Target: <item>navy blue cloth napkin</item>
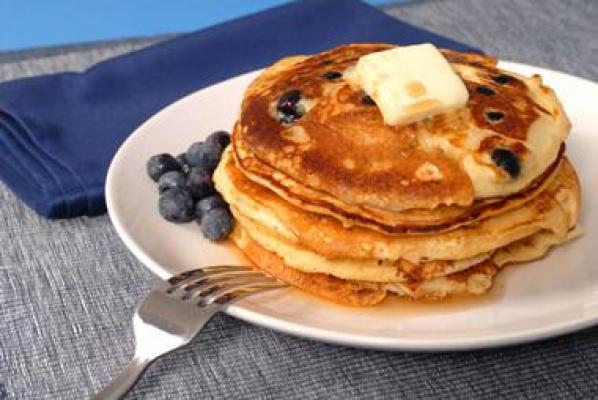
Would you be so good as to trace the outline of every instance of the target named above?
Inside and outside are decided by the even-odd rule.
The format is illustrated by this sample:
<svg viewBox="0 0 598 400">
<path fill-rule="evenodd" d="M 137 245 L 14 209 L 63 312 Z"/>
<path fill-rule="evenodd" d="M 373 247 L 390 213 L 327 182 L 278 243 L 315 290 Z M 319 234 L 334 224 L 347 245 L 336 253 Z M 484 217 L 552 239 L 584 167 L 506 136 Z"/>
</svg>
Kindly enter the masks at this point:
<svg viewBox="0 0 598 400">
<path fill-rule="evenodd" d="M 230 77 L 265 66 L 286 55 L 317 52 L 341 44 L 356 42 L 386 42 L 400 44 L 431 42 L 439 46 L 464 51 L 476 51 L 470 47 L 439 36 L 392 18 L 375 8 L 354 0 L 308 0 L 289 4 L 193 33 L 138 51 L 100 63 L 81 73 L 62 73 L 17 80 L 0 84 L 0 178 L 27 204 L 41 215 L 50 218 L 62 218 L 100 214 L 105 211 L 104 184 L 108 165 L 117 148 L 135 128 L 152 115 L 178 98 L 204 87 Z"/>
</svg>

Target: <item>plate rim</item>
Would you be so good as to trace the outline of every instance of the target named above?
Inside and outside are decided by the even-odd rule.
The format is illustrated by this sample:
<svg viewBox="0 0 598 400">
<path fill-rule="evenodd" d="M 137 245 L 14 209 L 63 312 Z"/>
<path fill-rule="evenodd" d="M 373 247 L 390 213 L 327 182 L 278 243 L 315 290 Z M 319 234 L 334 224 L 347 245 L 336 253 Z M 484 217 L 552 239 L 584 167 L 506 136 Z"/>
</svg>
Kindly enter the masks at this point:
<svg viewBox="0 0 598 400">
<path fill-rule="evenodd" d="M 530 329 L 519 332 L 474 338 L 463 337 L 440 341 L 436 339 L 419 339 L 395 337 L 375 337 L 336 331 L 304 325 L 262 313 L 233 303 L 224 312 L 243 321 L 296 337 L 357 348 L 392 351 L 438 352 L 455 351 L 463 351 L 501 347 L 538 341 L 578 331 L 598 324 L 598 314 L 576 318 L 559 323 Z M 105 195 L 108 214 L 111 222 L 120 238 L 128 249 L 143 265 L 162 279 L 170 277 L 168 270 L 150 257 L 135 240 L 119 217 L 116 205 L 116 192 L 112 189 L 119 161 L 134 143 L 137 137 L 153 120 L 177 107 L 180 103 L 188 101 L 202 91 L 208 88 L 257 73 L 263 69 L 256 69 L 213 84 L 188 94 L 167 105 L 148 118 L 136 128 L 132 132 L 116 151 L 109 165 L 105 186 Z M 585 84 L 594 85 L 598 84 L 588 79 L 548 68 L 522 63 L 499 60 L 501 67 L 517 69 L 530 69 L 568 79 L 578 80 Z"/>
</svg>

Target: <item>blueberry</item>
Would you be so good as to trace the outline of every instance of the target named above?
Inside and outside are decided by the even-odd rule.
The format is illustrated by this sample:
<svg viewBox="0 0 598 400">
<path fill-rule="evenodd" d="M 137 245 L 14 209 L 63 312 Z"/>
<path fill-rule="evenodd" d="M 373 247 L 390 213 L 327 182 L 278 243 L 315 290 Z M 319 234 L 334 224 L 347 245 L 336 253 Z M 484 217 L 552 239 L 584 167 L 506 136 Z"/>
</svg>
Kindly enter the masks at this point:
<svg viewBox="0 0 598 400">
<path fill-rule="evenodd" d="M 494 90 L 488 87 L 484 86 L 478 86 L 476 89 L 477 92 L 484 95 L 489 96 L 495 95 L 496 93 Z"/>
<path fill-rule="evenodd" d="M 493 80 L 497 83 L 503 85 L 508 83 L 512 81 L 513 79 L 511 76 L 503 74 L 493 77 Z"/>
<path fill-rule="evenodd" d="M 278 118 L 280 123 L 290 123 L 294 121 L 302 116 L 305 111 L 300 107 L 299 102 L 301 99 L 301 93 L 298 89 L 293 89 L 283 94 L 279 99 L 277 103 Z"/>
<path fill-rule="evenodd" d="M 158 183 L 158 188 L 160 193 L 172 188 L 176 188 L 185 189 L 186 187 L 186 178 L 183 172 L 179 171 L 170 171 L 165 173 L 159 178 Z"/>
<path fill-rule="evenodd" d="M 221 130 L 222 131 L 217 131 L 212 133 L 207 137 L 205 142 L 208 143 L 216 144 L 220 145 L 223 149 L 227 147 L 230 143 L 231 141 L 231 137 L 229 133 Z"/>
<path fill-rule="evenodd" d="M 215 208 L 205 213 L 200 223 L 202 232 L 205 238 L 214 241 L 225 240 L 232 231 L 234 227 L 234 220 L 230 211 L 224 208 Z"/>
<path fill-rule="evenodd" d="M 322 75 L 323 78 L 330 80 L 336 80 L 342 77 L 342 73 L 341 73 L 337 71 L 328 71 L 323 74 Z"/>
<path fill-rule="evenodd" d="M 187 190 L 179 188 L 171 188 L 162 193 L 159 198 L 159 212 L 163 218 L 169 221 L 179 223 L 191 221 L 194 217 L 194 204 L 192 196 Z"/>
<path fill-rule="evenodd" d="M 187 186 L 192 196 L 197 200 L 201 199 L 210 195 L 214 193 L 215 189 L 213 184 L 211 172 L 201 167 L 192 167 L 189 172 L 187 176 Z"/>
<path fill-rule="evenodd" d="M 202 216 L 211 210 L 217 208 L 227 208 L 228 206 L 227 204 L 220 194 L 216 193 L 216 194 L 206 197 L 197 202 L 195 206 L 195 213 L 199 221 L 201 221 Z"/>
<path fill-rule="evenodd" d="M 176 156 L 176 159 L 179 164 L 181 168 L 181 171 L 186 174 L 189 172 L 190 167 L 186 159 L 186 153 L 180 153 L 180 154 Z"/>
<path fill-rule="evenodd" d="M 366 94 L 364 94 L 361 99 L 362 104 L 370 106 L 372 106 L 376 105 L 375 101 L 368 95 Z"/>
<path fill-rule="evenodd" d="M 283 112 L 285 107 L 292 107 L 299 102 L 301 98 L 301 94 L 300 90 L 296 89 L 295 89 L 285 92 L 280 98 L 278 104 L 278 108 L 282 110 Z"/>
<path fill-rule="evenodd" d="M 487 119 L 491 122 L 498 122 L 502 120 L 504 116 L 504 115 L 502 112 L 498 111 L 487 111 L 486 114 Z"/>
<path fill-rule="evenodd" d="M 151 179 L 157 182 L 160 177 L 165 173 L 169 171 L 177 171 L 181 169 L 179 164 L 176 160 L 171 154 L 163 153 L 152 156 L 147 162 L 146 166 L 147 172 Z"/>
<path fill-rule="evenodd" d="M 496 165 L 506 171 L 512 178 L 516 178 L 520 173 L 520 164 L 518 159 L 516 155 L 511 151 L 507 149 L 497 148 L 492 151 L 491 158 Z"/>
<path fill-rule="evenodd" d="M 200 142 L 196 142 L 190 146 L 186 154 L 186 160 L 191 167 L 201 167 L 208 170 L 213 171 L 219 163 L 223 151 L 223 147 L 216 143 Z"/>
</svg>

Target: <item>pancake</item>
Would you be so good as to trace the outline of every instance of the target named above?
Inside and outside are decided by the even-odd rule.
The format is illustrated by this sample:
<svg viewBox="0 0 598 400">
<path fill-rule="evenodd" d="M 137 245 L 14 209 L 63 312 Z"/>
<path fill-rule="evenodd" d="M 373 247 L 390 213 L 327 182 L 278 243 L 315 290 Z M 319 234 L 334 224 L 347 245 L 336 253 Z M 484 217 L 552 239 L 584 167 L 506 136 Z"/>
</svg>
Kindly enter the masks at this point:
<svg viewBox="0 0 598 400">
<path fill-rule="evenodd" d="M 537 233 L 527 238 L 518 241 L 496 251 L 491 258 L 471 268 L 446 276 L 425 281 L 396 284 L 388 284 L 383 287 L 392 293 L 417 299 L 425 299 L 438 300 L 451 296 L 478 296 L 487 292 L 492 286 L 494 277 L 505 265 L 530 261 L 540 258 L 546 254 L 552 247 L 562 244 L 577 237 L 581 234 L 581 229 L 576 225 L 563 238 L 546 231 Z"/>
<path fill-rule="evenodd" d="M 434 260 L 464 260 L 497 249 L 541 231 L 548 231 L 561 238 L 576 224 L 579 212 L 580 190 L 576 174 L 568 160 L 564 158 L 549 186 L 532 199 L 519 207 L 481 221 L 473 226 L 436 234 L 391 236 L 358 226 L 347 228 L 334 218 L 306 211 L 288 202 L 270 190 L 247 178 L 238 168 L 228 148 L 214 174 L 214 181 L 217 189 L 237 213 L 273 230 L 280 236 L 328 259 L 341 258 L 395 260 L 403 259 L 414 264 Z"/>
<path fill-rule="evenodd" d="M 549 231 L 542 231 L 525 238 L 521 239 L 502 248 L 491 251 L 463 260 L 443 260 L 422 262 L 415 264 L 404 260 L 356 259 L 344 258 L 328 259 L 295 243 L 290 242 L 266 227 L 261 226 L 233 209 L 235 217 L 240 225 L 256 243 L 266 250 L 277 254 L 287 266 L 308 273 L 322 273 L 346 280 L 385 283 L 419 283 L 466 270 L 490 259 L 496 261 L 498 265 L 535 258 L 545 252 L 549 247 L 567 239 L 571 236 L 571 230 L 561 236 Z M 522 245 L 534 249 L 541 249 L 540 253 L 535 255 L 530 251 L 523 252 Z M 524 254 L 523 258 L 513 258 L 513 254 Z"/>
<path fill-rule="evenodd" d="M 516 242 L 502 250 L 503 257 L 495 260 L 487 260 L 463 271 L 450 275 L 421 282 L 403 283 L 376 283 L 341 279 L 325 273 L 308 273 L 288 266 L 281 257 L 259 245 L 241 226 L 237 226 L 230 237 L 235 243 L 254 264 L 257 270 L 261 270 L 304 291 L 337 303 L 359 307 L 376 305 L 383 301 L 388 294 L 392 294 L 417 299 L 439 300 L 451 296 L 475 296 L 483 294 L 491 288 L 493 280 L 499 269 L 508 263 L 528 261 L 542 256 L 554 245 L 562 243 L 578 235 L 580 231 L 572 229 L 563 239 L 547 232 L 540 233 L 520 242 Z"/>
<path fill-rule="evenodd" d="M 385 210 L 365 205 L 351 205 L 343 203 L 332 196 L 325 193 L 321 193 L 288 179 L 274 181 L 268 178 L 270 176 L 277 177 L 281 174 L 267 165 L 260 165 L 261 174 L 257 174 L 253 171 L 245 169 L 241 166 L 254 163 L 255 159 L 248 158 L 243 161 L 237 159 L 237 163 L 247 177 L 257 183 L 270 189 L 278 195 L 293 204 L 306 210 L 331 216 L 340 221 L 345 227 L 360 226 L 388 234 L 423 233 L 446 231 L 473 224 L 481 220 L 517 207 L 533 198 L 548 186 L 555 175 L 564 153 L 565 146 L 563 144 L 556 160 L 524 190 L 503 198 L 493 198 L 477 200 L 469 207 L 449 206 L 441 205 L 431 210 L 427 209 L 409 209 L 398 212 Z"/>
<path fill-rule="evenodd" d="M 261 247 L 280 256 L 289 267 L 308 273 L 323 273 L 347 280 L 379 282 L 411 282 L 427 280 L 465 270 L 491 257 L 492 252 L 487 252 L 462 260 L 441 260 L 422 262 L 416 264 L 403 259 L 394 260 L 374 259 L 341 258 L 329 259 L 281 236 L 273 230 L 261 225 L 242 213 L 237 209 L 232 207 L 233 214 L 238 222 Z"/>
<path fill-rule="evenodd" d="M 356 306 L 376 305 L 391 294 L 416 299 L 440 299 L 450 296 L 469 296 L 487 293 L 502 266 L 542 257 L 551 247 L 564 243 L 579 234 L 580 185 L 573 167 L 564 153 L 570 124 L 556 96 L 538 76 L 526 77 L 498 69 L 495 58 L 446 50 L 442 51 L 470 95 L 465 106 L 402 126 L 387 126 L 375 102 L 361 90 L 354 67 L 361 56 L 393 47 L 385 44 L 347 45 L 311 56 L 288 57 L 268 68 L 247 88 L 229 146 L 224 152 L 213 176 L 215 187 L 229 205 L 236 222 L 231 239 L 259 269 L 305 291 L 336 302 Z M 365 73 L 370 81 L 378 76 L 375 68 Z"/>
<path fill-rule="evenodd" d="M 257 269 L 265 272 L 291 285 L 311 294 L 342 304 L 354 306 L 370 306 L 380 303 L 388 293 L 378 285 L 369 283 L 355 282 L 339 279 L 326 274 L 309 274 L 286 266 L 281 258 L 274 253 L 266 250 L 249 237 L 243 229 L 237 226 L 231 235 L 232 240 L 254 264 Z"/>
<path fill-rule="evenodd" d="M 523 191 L 557 161 L 560 148 L 569 131 L 569 123 L 554 93 L 542 83 L 539 77 L 528 78 L 497 69 L 493 59 L 453 52 L 444 53 L 467 86 L 470 97 L 466 107 L 405 126 L 395 127 L 384 125 L 377 107 L 363 103 L 363 94 L 350 82 L 350 69 L 361 55 L 390 48 L 390 45 L 347 45 L 309 57 L 295 57 L 283 60 L 266 70 L 248 89 L 243 101 L 240 118 L 233 134 L 234 151 L 241 170 L 251 179 L 260 178 L 260 184 L 277 188 L 279 195 L 288 200 L 298 193 L 312 203 L 323 204 L 350 214 L 353 207 L 365 207 L 377 213 L 436 209 L 443 206 L 469 208 L 478 200 L 499 199 Z M 303 113 L 300 118 L 282 123 L 276 111 L 276 102 L 292 88 L 300 91 Z M 496 160 L 496 150 L 506 151 L 517 160 L 517 173 L 501 168 L 505 164 Z M 328 72 L 344 73 L 343 78 L 330 80 L 322 76 Z M 330 198 L 337 200 L 331 205 Z"/>
</svg>

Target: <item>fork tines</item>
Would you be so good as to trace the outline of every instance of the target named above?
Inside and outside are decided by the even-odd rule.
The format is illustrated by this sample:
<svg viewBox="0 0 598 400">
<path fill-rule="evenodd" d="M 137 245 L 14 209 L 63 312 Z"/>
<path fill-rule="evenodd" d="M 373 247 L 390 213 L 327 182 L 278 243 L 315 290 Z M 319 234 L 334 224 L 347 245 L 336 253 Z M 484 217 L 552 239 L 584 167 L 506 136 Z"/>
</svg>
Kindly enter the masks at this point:
<svg viewBox="0 0 598 400">
<path fill-rule="evenodd" d="M 168 281 L 169 285 L 166 289 L 166 293 L 185 301 L 197 301 L 199 306 L 206 306 L 213 303 L 225 304 L 255 292 L 284 287 L 285 284 L 272 277 L 248 267 L 242 266 L 210 266 L 188 271 L 172 277 Z"/>
</svg>

